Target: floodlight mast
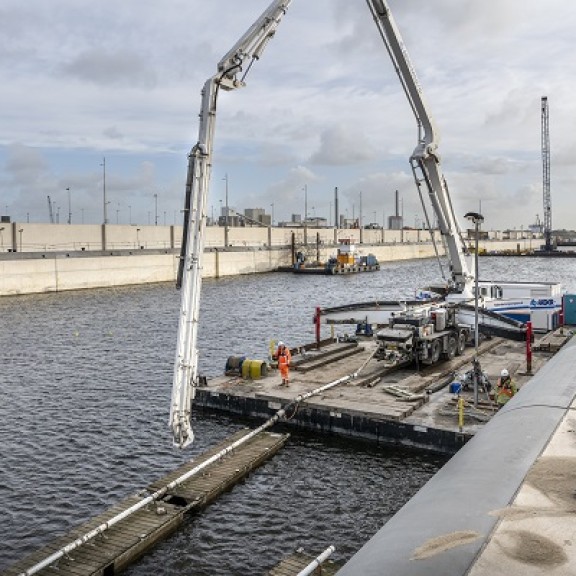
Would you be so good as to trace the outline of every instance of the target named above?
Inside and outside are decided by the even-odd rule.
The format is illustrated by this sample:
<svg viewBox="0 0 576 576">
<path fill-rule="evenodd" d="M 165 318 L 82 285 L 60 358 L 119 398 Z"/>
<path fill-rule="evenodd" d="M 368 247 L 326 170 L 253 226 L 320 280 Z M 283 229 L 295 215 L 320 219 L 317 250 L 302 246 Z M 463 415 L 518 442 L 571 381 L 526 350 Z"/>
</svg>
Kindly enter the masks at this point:
<svg viewBox="0 0 576 576">
<path fill-rule="evenodd" d="M 198 141 L 189 154 L 184 215 L 184 228 L 177 282 L 177 286 L 182 290 L 169 424 L 172 428 L 174 444 L 182 449 L 193 442 L 194 437 L 190 422 L 192 401 L 195 396 L 195 389 L 198 385 L 198 329 L 203 256 L 205 237 L 207 199 L 210 182 L 217 102 L 220 88 L 229 91 L 245 86 L 244 80 L 254 61 L 259 59 L 264 49 L 274 34 L 292 0 L 274 0 L 269 6 L 218 64 L 217 73 L 206 81 L 203 88 Z"/>
</svg>

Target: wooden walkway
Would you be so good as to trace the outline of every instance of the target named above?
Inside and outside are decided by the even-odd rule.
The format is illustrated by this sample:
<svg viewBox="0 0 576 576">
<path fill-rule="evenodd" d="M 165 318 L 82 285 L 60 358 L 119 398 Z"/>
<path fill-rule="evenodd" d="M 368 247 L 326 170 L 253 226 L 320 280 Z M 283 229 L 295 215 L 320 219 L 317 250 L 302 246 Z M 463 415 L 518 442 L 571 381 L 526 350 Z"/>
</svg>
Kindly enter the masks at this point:
<svg viewBox="0 0 576 576">
<path fill-rule="evenodd" d="M 268 572 L 267 576 L 296 576 L 313 561 L 317 557 L 300 551 L 297 551 L 288 557 L 282 560 L 282 562 Z M 315 576 L 334 576 L 341 567 L 341 563 L 336 563 L 329 559 L 311 573 Z"/>
<path fill-rule="evenodd" d="M 277 452 L 287 440 L 289 435 L 262 432 L 184 483 L 170 491 L 160 500 L 134 513 L 95 538 L 73 550 L 56 563 L 37 572 L 41 576 L 112 576 L 125 568 L 161 540 L 177 529 L 184 520 L 184 515 L 201 509 L 229 489 Z M 18 576 L 70 543 L 142 500 L 137 496 L 131 496 L 97 517 L 78 527 L 10 567 L 2 576 Z M 149 486 L 146 495 L 151 494 L 200 464 L 251 431 L 245 428 L 187 464 Z"/>
</svg>

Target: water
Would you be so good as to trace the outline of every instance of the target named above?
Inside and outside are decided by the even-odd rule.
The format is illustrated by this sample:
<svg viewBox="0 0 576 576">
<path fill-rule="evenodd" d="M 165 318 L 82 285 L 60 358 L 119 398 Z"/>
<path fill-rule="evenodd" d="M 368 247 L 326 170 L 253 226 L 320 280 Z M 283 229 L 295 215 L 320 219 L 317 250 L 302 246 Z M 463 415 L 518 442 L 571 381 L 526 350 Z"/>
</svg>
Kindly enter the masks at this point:
<svg viewBox="0 0 576 576">
<path fill-rule="evenodd" d="M 193 424 L 197 439 L 192 449 L 183 454 L 172 449 L 167 425 L 179 298 L 171 284 L 27 296 L 0 299 L 0 459 L 0 501 L 2 505 L 0 571 L 53 538 L 102 511 L 242 427 L 224 417 L 202 416 Z M 445 462 L 441 457 L 295 433 L 287 446 L 270 462 L 199 515 L 189 519 L 183 529 L 128 570 L 128 575 L 167 574 L 212 575 L 265 574 L 282 556 L 300 546 L 317 553 L 334 543 L 337 558 L 348 558 Z M 202 301 L 201 372 L 208 375 L 220 374 L 230 354 L 265 358 L 270 338 L 287 340 L 292 346 L 313 340 L 313 306 L 408 296 L 415 287 L 438 279 L 437 263 L 427 260 L 383 265 L 379 273 L 346 277 L 300 276 L 272 274 L 204 282 Z M 511 258 L 482 258 L 482 278 L 509 279 L 511 269 L 515 280 L 560 280 L 574 293 L 576 261 Z"/>
</svg>

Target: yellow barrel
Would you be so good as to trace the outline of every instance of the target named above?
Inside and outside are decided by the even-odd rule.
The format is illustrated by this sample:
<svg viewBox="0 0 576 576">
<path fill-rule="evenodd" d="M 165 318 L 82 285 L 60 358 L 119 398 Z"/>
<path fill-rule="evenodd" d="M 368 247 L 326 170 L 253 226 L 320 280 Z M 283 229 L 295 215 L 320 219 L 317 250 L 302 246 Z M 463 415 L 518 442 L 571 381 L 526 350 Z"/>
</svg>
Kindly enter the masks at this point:
<svg viewBox="0 0 576 576">
<path fill-rule="evenodd" d="M 258 379 L 263 377 L 267 375 L 267 366 L 266 362 L 260 360 L 246 359 L 242 364 L 242 377 L 245 379 Z"/>
</svg>

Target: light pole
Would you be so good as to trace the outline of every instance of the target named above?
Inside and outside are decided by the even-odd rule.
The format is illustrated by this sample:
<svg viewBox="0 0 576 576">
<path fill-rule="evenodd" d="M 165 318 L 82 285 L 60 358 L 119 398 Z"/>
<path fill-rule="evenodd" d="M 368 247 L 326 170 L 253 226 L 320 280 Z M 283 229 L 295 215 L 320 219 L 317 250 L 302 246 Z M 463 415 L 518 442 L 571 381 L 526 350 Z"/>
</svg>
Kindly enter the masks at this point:
<svg viewBox="0 0 576 576">
<path fill-rule="evenodd" d="M 271 225 L 274 226 L 274 203 L 271 203 Z"/>
<path fill-rule="evenodd" d="M 5 228 L 6 227 L 0 227 L 0 248 L 3 252 L 4 251 L 3 238 L 3 232 Z"/>
<path fill-rule="evenodd" d="M 137 243 L 137 248 L 140 248 L 139 235 L 141 229 L 139 228 L 136 229 Z"/>
<path fill-rule="evenodd" d="M 20 252 L 22 252 L 22 240 L 23 228 L 21 228 L 17 231 L 19 231 L 19 236 Z"/>
<path fill-rule="evenodd" d="M 476 407 L 478 403 L 478 380 L 481 373 L 480 372 L 479 366 L 477 366 L 478 358 L 478 347 L 479 343 L 478 326 L 478 301 L 479 297 L 478 282 L 478 254 L 479 232 L 479 226 L 484 220 L 483 216 L 479 213 L 469 212 L 464 216 L 473 222 L 475 227 L 475 256 L 474 260 L 475 296 L 475 331 L 474 329 L 475 356 L 474 365 L 475 363 L 474 378 L 474 406 Z"/>
<path fill-rule="evenodd" d="M 363 242 L 363 232 L 362 211 L 362 191 L 360 191 L 359 194 L 359 228 L 360 244 L 364 243 Z"/>
<path fill-rule="evenodd" d="M 104 224 L 108 224 L 107 210 L 107 205 L 108 203 L 106 199 L 106 164 L 105 157 L 103 157 L 103 161 L 101 165 L 103 168 L 103 222 Z"/>
<path fill-rule="evenodd" d="M 303 188 L 304 194 L 305 205 L 304 216 L 304 244 L 307 244 L 307 222 L 308 218 L 307 199 L 307 184 L 305 184 Z"/>
<path fill-rule="evenodd" d="M 158 197 L 157 193 L 154 194 L 155 204 L 155 221 L 154 223 L 156 227 L 158 224 Z"/>
<path fill-rule="evenodd" d="M 225 189 L 225 227 L 224 242 L 225 246 L 228 246 L 229 220 L 228 216 L 229 212 L 228 191 L 229 191 L 228 187 L 229 183 L 228 174 L 226 173 L 224 179 L 226 184 Z"/>
<path fill-rule="evenodd" d="M 66 188 L 68 195 L 68 222 L 66 222 L 70 225 L 72 220 L 71 201 L 71 197 L 70 188 L 68 187 Z"/>
</svg>

